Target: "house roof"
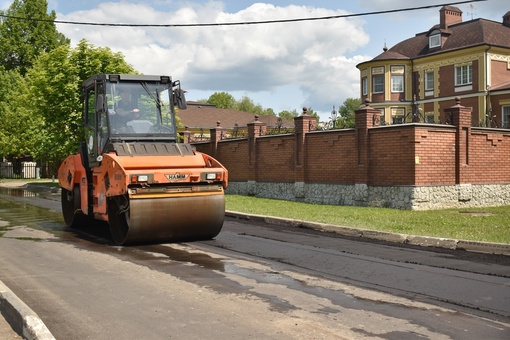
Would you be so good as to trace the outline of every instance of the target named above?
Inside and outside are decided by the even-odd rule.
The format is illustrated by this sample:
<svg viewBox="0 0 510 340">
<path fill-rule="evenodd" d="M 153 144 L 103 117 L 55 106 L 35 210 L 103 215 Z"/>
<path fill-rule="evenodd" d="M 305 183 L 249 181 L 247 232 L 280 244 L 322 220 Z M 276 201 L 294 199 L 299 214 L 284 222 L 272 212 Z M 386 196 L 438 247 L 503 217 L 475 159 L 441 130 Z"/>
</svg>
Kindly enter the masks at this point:
<svg viewBox="0 0 510 340">
<path fill-rule="evenodd" d="M 403 41 L 388 49 L 370 61 L 396 59 L 414 59 L 430 55 L 452 51 L 481 45 L 498 46 L 496 47 L 510 48 L 510 27 L 506 26 L 499 22 L 483 19 L 477 19 L 449 25 L 447 30 L 439 29 L 439 25 L 432 27 L 429 31 L 417 34 L 416 36 Z M 439 30 L 448 36 L 442 47 L 429 49 L 429 33 L 435 29 Z"/>
<path fill-rule="evenodd" d="M 491 92 L 498 91 L 506 90 L 510 90 L 510 81 L 508 81 L 501 83 L 496 85 L 496 86 L 491 87 Z"/>
<path fill-rule="evenodd" d="M 210 128 L 215 127 L 219 124 L 222 128 L 233 129 L 236 125 L 242 127 L 256 120 L 256 115 L 249 113 L 235 110 L 218 108 L 213 105 L 188 101 L 188 105 L 186 110 L 180 110 L 178 113 L 183 125 L 189 128 Z M 277 116 L 259 116 L 258 121 L 263 122 L 269 127 L 276 127 L 278 118 Z M 282 127 L 294 127 L 294 122 L 283 118 L 282 123 L 283 123 Z"/>
</svg>

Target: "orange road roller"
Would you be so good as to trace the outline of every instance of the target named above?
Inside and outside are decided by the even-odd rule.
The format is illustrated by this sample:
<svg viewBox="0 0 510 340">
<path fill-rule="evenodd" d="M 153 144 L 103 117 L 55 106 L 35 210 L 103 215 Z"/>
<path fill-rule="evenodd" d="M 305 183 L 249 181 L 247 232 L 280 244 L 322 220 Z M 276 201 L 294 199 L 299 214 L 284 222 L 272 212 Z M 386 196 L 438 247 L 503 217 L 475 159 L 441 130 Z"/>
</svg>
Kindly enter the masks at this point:
<svg viewBox="0 0 510 340">
<path fill-rule="evenodd" d="M 179 81 L 174 81 L 168 76 L 127 75 L 121 74 L 98 74 L 83 82 L 83 109 L 84 137 L 78 154 L 68 156 L 60 166 L 58 173 L 64 222 L 71 227 L 85 227 L 96 220 L 107 222 L 114 242 L 118 245 L 125 245 L 141 243 L 162 243 L 211 239 L 218 235 L 222 228 L 225 214 L 224 192 L 228 184 L 228 171 L 213 157 L 196 151 L 190 144 L 179 143 L 175 123 L 175 108 L 186 109 L 186 101 Z"/>
</svg>

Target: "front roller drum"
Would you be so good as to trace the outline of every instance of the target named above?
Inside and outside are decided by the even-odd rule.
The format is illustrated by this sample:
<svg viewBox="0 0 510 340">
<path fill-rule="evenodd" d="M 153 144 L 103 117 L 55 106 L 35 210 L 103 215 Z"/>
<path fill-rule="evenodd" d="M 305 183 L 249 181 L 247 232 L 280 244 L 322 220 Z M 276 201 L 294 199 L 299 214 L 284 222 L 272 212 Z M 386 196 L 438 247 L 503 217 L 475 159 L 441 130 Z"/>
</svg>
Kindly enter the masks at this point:
<svg viewBox="0 0 510 340">
<path fill-rule="evenodd" d="M 224 193 L 204 196 L 151 198 L 130 199 L 126 196 L 119 196 L 108 199 L 108 218 L 113 241 L 118 245 L 125 245 L 141 243 L 162 243 L 211 239 L 218 235 L 222 228 L 225 214 L 225 208 Z"/>
</svg>

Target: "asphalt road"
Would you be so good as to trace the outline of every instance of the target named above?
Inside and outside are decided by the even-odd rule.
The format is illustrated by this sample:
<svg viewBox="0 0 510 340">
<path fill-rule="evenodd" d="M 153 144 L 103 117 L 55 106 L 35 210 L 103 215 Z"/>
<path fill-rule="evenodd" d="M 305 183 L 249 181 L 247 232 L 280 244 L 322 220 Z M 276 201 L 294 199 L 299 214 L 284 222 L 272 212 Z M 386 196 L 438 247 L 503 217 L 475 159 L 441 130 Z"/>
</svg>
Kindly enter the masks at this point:
<svg viewBox="0 0 510 340">
<path fill-rule="evenodd" d="M 45 198 L 21 191 L 13 194 L 10 190 L 7 196 L 0 194 L 0 219 L 6 226 L 0 229 L 0 279 L 37 313 L 57 339 L 163 339 L 176 338 L 199 339 L 263 338 L 268 339 L 423 339 L 510 339 L 510 257 L 442 250 L 436 251 L 414 247 L 397 247 L 381 242 L 363 242 L 320 232 L 232 219 L 227 219 L 224 229 L 216 239 L 205 242 L 127 247 L 113 247 L 101 225 L 89 230 L 73 230 L 65 227 L 60 216 L 60 203 L 52 197 Z"/>
</svg>

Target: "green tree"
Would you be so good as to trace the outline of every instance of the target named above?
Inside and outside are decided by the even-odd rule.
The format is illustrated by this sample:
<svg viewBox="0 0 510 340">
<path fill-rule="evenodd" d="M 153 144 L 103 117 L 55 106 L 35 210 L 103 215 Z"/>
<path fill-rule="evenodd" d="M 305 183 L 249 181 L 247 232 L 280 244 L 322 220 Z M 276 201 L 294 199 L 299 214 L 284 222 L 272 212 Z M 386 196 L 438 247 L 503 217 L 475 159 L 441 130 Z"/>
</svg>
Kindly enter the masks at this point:
<svg viewBox="0 0 510 340">
<path fill-rule="evenodd" d="M 33 116 L 40 120 L 38 146 L 33 155 L 38 158 L 58 164 L 68 155 L 76 152 L 83 137 L 82 123 L 81 83 L 89 77 L 98 73 L 136 73 L 130 64 L 125 62 L 121 54 L 112 52 L 109 48 L 95 47 L 82 40 L 75 49 L 71 49 L 67 46 L 61 46 L 48 53 L 42 54 L 27 75 L 28 92 L 25 101 Z"/>
<path fill-rule="evenodd" d="M 274 110 L 270 108 L 265 109 L 259 104 L 255 104 L 252 99 L 247 96 L 242 96 L 241 100 L 237 101 L 234 107 L 234 109 L 238 110 L 239 111 L 251 113 L 260 116 L 266 116 L 271 115 L 275 116 Z"/>
<path fill-rule="evenodd" d="M 35 148 L 37 138 L 39 131 L 37 128 L 39 122 L 31 116 L 31 111 L 27 109 L 24 101 L 27 97 L 28 90 L 25 81 L 17 71 L 11 70 L 7 71 L 0 67 L 0 127 L 0 154 L 4 156 L 12 155 L 17 156 L 28 154 L 32 154 Z"/>
<path fill-rule="evenodd" d="M 263 115 L 266 116 L 276 116 L 276 114 L 272 108 L 267 108 L 263 110 Z"/>
<path fill-rule="evenodd" d="M 234 97 L 230 94 L 226 92 L 215 92 L 208 98 L 206 102 L 209 104 L 215 105 L 217 108 L 228 109 L 232 109 L 236 106 L 236 101 Z"/>
<path fill-rule="evenodd" d="M 259 104 L 255 104 L 252 99 L 247 96 L 243 96 L 241 100 L 237 100 L 230 94 L 226 92 L 215 92 L 206 100 L 198 100 L 199 103 L 205 103 L 214 105 L 218 108 L 229 109 L 250 113 L 261 116 L 276 115 L 272 108 L 264 108 Z"/>
<path fill-rule="evenodd" d="M 289 111 L 285 110 L 280 112 L 278 115 L 280 117 L 284 119 L 286 119 L 292 121 L 294 118 L 299 116 L 299 113 L 295 109 L 291 111 Z"/>
<path fill-rule="evenodd" d="M 247 96 L 244 96 L 236 103 L 235 108 L 236 110 L 244 112 L 252 113 L 256 114 L 260 116 L 263 110 L 261 106 L 259 105 L 254 104 L 253 100 L 251 99 Z"/>
<path fill-rule="evenodd" d="M 351 128 L 355 127 L 355 111 L 358 110 L 361 104 L 361 100 L 358 98 L 347 98 L 339 108 L 338 110 L 339 116 L 336 122 L 335 127 L 342 128 Z"/>
<path fill-rule="evenodd" d="M 48 5 L 46 0 L 14 0 L 7 11 L 0 11 L 0 14 L 7 16 L 0 21 L 0 64 L 4 66 L 6 70 L 17 70 L 23 77 L 40 55 L 62 45 L 69 45 L 69 40 L 62 34 L 57 31 L 53 21 L 56 17 L 55 10 L 47 15 L 47 9 Z"/>
<path fill-rule="evenodd" d="M 134 74 L 139 73 L 134 70 L 132 66 L 126 62 L 122 53 L 118 52 L 113 52 L 109 47 L 97 47 L 89 43 L 83 38 L 74 49 L 70 52 L 70 62 L 77 66 L 77 75 L 80 81 L 80 83 L 95 74 L 106 73 L 119 73 Z"/>
</svg>

